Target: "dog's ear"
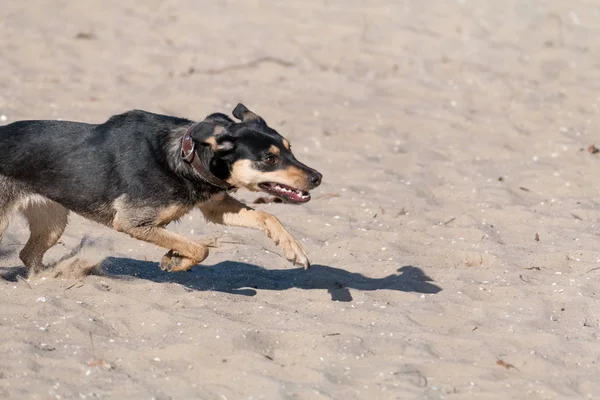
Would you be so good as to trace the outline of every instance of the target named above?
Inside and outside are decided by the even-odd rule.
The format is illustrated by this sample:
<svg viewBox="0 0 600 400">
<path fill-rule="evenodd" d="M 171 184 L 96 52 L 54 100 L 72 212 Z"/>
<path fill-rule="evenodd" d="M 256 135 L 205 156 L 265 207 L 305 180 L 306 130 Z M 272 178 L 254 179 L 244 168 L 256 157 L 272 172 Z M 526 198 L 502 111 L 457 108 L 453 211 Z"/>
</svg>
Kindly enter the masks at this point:
<svg viewBox="0 0 600 400">
<path fill-rule="evenodd" d="M 246 106 L 241 103 L 239 103 L 234 109 L 232 113 L 235 117 L 243 122 L 251 121 L 255 120 L 256 121 L 260 121 L 264 122 L 264 121 L 261 117 L 249 110 Z"/>
<path fill-rule="evenodd" d="M 225 127 L 204 121 L 196 124 L 188 133 L 195 142 L 203 146 L 210 147 L 215 153 L 231 151 L 235 148 L 235 138 L 231 135 L 230 135 Z"/>
<path fill-rule="evenodd" d="M 225 114 L 221 113 L 215 113 L 208 115 L 205 119 L 205 121 L 213 122 L 213 123 L 227 127 L 228 127 L 235 122 L 230 118 L 230 117 Z"/>
<path fill-rule="evenodd" d="M 225 153 L 234 150 L 236 146 L 235 137 L 227 133 L 220 133 L 208 139 L 205 143 L 209 144 L 215 153 Z"/>
</svg>

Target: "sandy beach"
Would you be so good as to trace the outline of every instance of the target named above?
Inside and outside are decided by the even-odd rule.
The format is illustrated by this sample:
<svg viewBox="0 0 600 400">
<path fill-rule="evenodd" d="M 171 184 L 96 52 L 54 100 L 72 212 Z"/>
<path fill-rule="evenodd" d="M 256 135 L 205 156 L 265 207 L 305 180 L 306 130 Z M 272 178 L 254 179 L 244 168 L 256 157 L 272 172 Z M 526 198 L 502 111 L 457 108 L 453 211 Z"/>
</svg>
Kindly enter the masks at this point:
<svg viewBox="0 0 600 400">
<path fill-rule="evenodd" d="M 168 228 L 197 241 L 215 237 L 218 245 L 205 262 L 184 273 L 165 273 L 157 265 L 165 251 L 74 215 L 61 241 L 44 258 L 60 267 L 43 278 L 18 279 L 23 267 L 17 255 L 29 236 L 25 219 L 15 214 L 0 246 L 0 371 L 0 399 L 557 399 L 600 398 L 600 183 L 600 153 L 589 146 L 600 145 L 600 8 L 594 0 L 486 1 L 312 1 L 304 2 L 155 0 L 129 1 L 4 0 L 0 8 L 0 125 L 24 119 L 58 119 L 100 123 L 125 110 L 138 109 L 200 120 L 213 111 L 229 113 L 241 101 L 291 141 L 297 158 L 324 173 L 323 182 L 307 205 L 261 204 L 256 207 L 275 214 L 304 245 L 314 265 L 309 271 L 292 266 L 262 232 L 207 224 L 198 209 Z M 60 273 L 91 261 L 100 265 L 99 275 L 77 276 Z M 251 203 L 258 194 L 240 192 L 235 196 Z"/>
</svg>

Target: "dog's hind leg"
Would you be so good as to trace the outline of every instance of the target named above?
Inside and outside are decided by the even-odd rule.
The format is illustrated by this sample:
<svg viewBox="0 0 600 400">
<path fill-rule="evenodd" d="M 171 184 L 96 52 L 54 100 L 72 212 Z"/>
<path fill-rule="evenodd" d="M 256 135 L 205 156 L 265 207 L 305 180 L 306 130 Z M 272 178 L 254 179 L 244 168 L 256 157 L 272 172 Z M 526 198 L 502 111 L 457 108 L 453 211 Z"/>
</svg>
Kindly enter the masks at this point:
<svg viewBox="0 0 600 400">
<path fill-rule="evenodd" d="M 51 247 L 55 245 L 63 233 L 67 224 L 68 218 L 68 210 L 62 206 L 50 200 L 34 200 L 28 199 L 28 203 L 26 203 L 22 210 L 29 223 L 30 232 L 30 236 L 25 246 L 20 253 L 20 258 L 30 272 L 39 272 L 44 268 L 43 261 L 43 256 Z"/>
<path fill-rule="evenodd" d="M 2 242 L 2 238 L 4 233 L 8 226 L 9 218 L 10 217 L 9 213 L 4 210 L 0 210 L 0 243 Z"/>
<path fill-rule="evenodd" d="M 4 233 L 7 228 L 9 223 L 9 219 L 12 212 L 12 205 L 9 201 L 3 202 L 1 198 L 0 201 L 0 243 L 2 242 L 2 238 Z"/>
<path fill-rule="evenodd" d="M 4 176 L 0 175 L 0 244 L 2 241 L 2 237 L 8 226 L 10 217 L 15 210 L 15 202 L 16 192 L 15 185 Z"/>
</svg>

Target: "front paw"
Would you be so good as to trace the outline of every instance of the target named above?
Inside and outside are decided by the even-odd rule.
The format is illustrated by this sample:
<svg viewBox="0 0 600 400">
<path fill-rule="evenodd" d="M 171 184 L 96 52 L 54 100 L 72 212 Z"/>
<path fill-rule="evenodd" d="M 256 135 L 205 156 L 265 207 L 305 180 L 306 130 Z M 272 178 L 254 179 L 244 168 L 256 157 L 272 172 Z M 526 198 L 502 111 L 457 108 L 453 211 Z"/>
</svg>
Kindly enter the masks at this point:
<svg viewBox="0 0 600 400">
<path fill-rule="evenodd" d="M 310 267 L 310 261 L 306 253 L 301 244 L 296 241 L 293 237 L 289 237 L 280 241 L 280 245 L 284 252 L 284 257 L 295 265 L 300 265 L 307 269 L 311 268 Z"/>
<path fill-rule="evenodd" d="M 161 270 L 169 272 L 177 272 L 184 271 L 188 270 L 193 267 L 197 263 L 195 261 L 188 258 L 182 256 L 170 249 L 162 258 L 160 265 Z"/>
</svg>

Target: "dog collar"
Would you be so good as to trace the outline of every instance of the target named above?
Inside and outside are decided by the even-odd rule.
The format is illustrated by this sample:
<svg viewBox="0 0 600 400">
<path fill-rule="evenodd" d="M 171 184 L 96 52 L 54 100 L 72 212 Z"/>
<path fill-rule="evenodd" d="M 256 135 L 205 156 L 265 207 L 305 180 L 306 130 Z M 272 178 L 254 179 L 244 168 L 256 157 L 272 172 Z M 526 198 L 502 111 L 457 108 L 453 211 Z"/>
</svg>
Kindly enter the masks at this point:
<svg viewBox="0 0 600 400">
<path fill-rule="evenodd" d="M 197 156 L 195 149 L 196 145 L 190 134 L 191 129 L 196 125 L 194 124 L 189 127 L 184 135 L 183 135 L 181 143 L 181 156 L 184 161 L 191 165 L 196 172 L 208 183 L 221 189 L 227 191 L 235 188 L 225 181 L 217 177 L 204 167 Z"/>
</svg>

